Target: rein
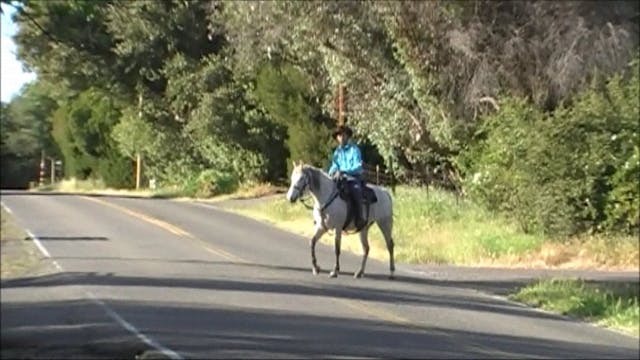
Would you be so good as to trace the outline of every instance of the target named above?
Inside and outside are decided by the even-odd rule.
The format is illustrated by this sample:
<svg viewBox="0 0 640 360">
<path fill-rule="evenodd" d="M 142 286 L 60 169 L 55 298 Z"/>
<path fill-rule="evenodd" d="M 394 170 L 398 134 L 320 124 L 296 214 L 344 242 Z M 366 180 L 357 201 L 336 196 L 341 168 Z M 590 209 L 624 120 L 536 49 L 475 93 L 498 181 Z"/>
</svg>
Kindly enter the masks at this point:
<svg viewBox="0 0 640 360">
<path fill-rule="evenodd" d="M 334 186 L 333 191 L 328 200 L 323 204 L 318 204 L 318 209 L 320 213 L 320 218 L 322 219 L 321 224 L 325 231 L 330 230 L 325 226 L 324 219 L 324 212 L 333 202 L 340 194 L 339 186 Z M 304 176 L 304 184 L 297 184 L 293 186 L 298 192 L 302 194 L 309 187 L 310 179 L 311 174 L 305 173 Z M 307 202 L 311 196 L 307 195 L 306 197 L 300 196 L 299 200 L 307 210 L 313 210 L 316 208 L 316 204 L 310 206 Z M 368 221 L 369 215 L 369 208 L 367 205 L 367 215 L 366 217 Z M 343 229 L 341 231 L 347 234 L 353 234 Z M 353 233 L 359 232 L 363 228 L 358 228 Z M 367 226 L 368 224 L 363 225 Z"/>
<path fill-rule="evenodd" d="M 323 205 L 319 203 L 319 211 L 322 219 L 324 218 L 323 211 L 339 196 L 339 190 L 335 187 L 331 195 L 327 201 Z M 298 191 L 302 193 L 309 185 L 309 181 L 310 181 L 309 177 L 314 175 L 305 174 L 305 180 L 304 178 L 305 183 L 301 186 L 294 186 Z M 311 210 L 315 209 L 315 204 L 312 206 L 307 203 L 308 199 L 312 196 L 308 196 L 304 197 L 300 197 L 299 201 L 304 205 L 306 209 Z M 326 228 L 323 222 L 322 226 L 327 230 Z"/>
<path fill-rule="evenodd" d="M 307 196 L 303 198 L 302 196 L 299 200 L 308 210 L 312 210 L 314 207 L 308 204 L 307 204 L 306 200 L 307 200 L 312 197 L 308 195 L 309 196 Z"/>
</svg>

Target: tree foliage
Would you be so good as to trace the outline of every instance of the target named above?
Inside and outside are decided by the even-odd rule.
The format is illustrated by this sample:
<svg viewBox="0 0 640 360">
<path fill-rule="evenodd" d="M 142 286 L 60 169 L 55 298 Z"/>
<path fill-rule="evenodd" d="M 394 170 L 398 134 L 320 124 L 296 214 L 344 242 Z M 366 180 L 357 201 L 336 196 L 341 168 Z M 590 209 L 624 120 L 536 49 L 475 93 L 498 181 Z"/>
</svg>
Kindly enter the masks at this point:
<svg viewBox="0 0 640 360">
<path fill-rule="evenodd" d="M 638 160 L 640 106 L 638 102 L 640 77 L 636 66 L 631 77 L 625 81 L 619 76 L 612 77 L 603 89 L 595 84 L 579 93 L 571 106 L 563 106 L 548 114 L 532 107 L 525 101 L 517 99 L 506 101 L 500 111 L 487 117 L 483 124 L 480 140 L 462 157 L 468 171 L 468 188 L 476 199 L 480 199 L 491 208 L 512 214 L 527 231 L 545 231 L 551 234 L 569 234 L 589 230 L 613 230 L 620 227 L 637 234 L 639 225 L 638 208 L 640 174 Z"/>
<path fill-rule="evenodd" d="M 77 97 L 58 108 L 53 116 L 53 136 L 59 145 L 64 156 L 65 174 L 82 178 L 90 177 L 104 179 L 106 186 L 119 187 L 132 187 L 132 169 L 131 162 L 118 151 L 115 143 L 110 136 L 112 129 L 120 118 L 120 111 L 113 99 L 99 90 L 90 88 Z"/>
<path fill-rule="evenodd" d="M 336 102 L 338 85 L 346 87 L 346 118 L 372 159 L 380 159 L 404 181 L 416 176 L 449 188 L 458 188 L 495 209 L 511 213 L 526 229 L 566 234 L 587 229 L 636 231 L 638 214 L 636 189 L 632 184 L 637 178 L 637 98 L 637 78 L 629 64 L 638 54 L 640 7 L 635 1 L 514 2 L 510 1 L 193 1 L 54 0 L 18 2 L 18 55 L 47 87 L 46 94 L 60 107 L 54 114 L 39 117 L 44 130 L 53 120 L 53 132 L 71 172 L 83 176 L 109 176 L 121 173 L 108 166 L 94 165 L 105 158 L 111 165 L 143 155 L 145 175 L 167 186 L 178 186 L 203 195 L 230 190 L 240 182 L 252 180 L 277 181 L 286 177 L 291 157 L 326 167 L 333 144 L 329 134 L 337 116 Z M 3 138 L 3 145 L 23 141 L 27 135 L 11 130 L 11 137 Z"/>
<path fill-rule="evenodd" d="M 2 103 L 2 112 L 1 119 L 2 127 L 0 131 L 1 136 L 2 172 L 2 187 L 26 187 L 30 181 L 36 181 L 39 173 L 39 166 L 42 154 L 49 157 L 57 157 L 59 151 L 51 136 L 51 127 L 50 116 L 57 107 L 57 103 L 48 94 L 46 85 L 41 82 L 35 82 L 24 87 L 20 96 L 15 98 L 8 104 Z"/>
</svg>

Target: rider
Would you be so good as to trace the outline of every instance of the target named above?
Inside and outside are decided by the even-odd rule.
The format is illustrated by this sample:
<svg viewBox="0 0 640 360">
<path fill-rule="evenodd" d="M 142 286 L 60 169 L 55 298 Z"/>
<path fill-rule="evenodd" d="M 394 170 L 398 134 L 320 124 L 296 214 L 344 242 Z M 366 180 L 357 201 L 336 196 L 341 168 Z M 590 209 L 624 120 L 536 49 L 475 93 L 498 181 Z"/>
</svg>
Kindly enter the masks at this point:
<svg viewBox="0 0 640 360">
<path fill-rule="evenodd" d="M 353 132 L 349 127 L 341 125 L 333 132 L 333 137 L 337 140 L 338 145 L 333 154 L 332 163 L 328 172 L 331 177 L 338 180 L 341 176 L 346 178 L 347 182 L 351 185 L 351 189 L 352 199 L 355 204 L 355 225 L 358 229 L 362 227 L 364 220 L 361 215 L 362 209 L 363 164 L 360 148 L 354 142 L 350 141 L 353 134 Z"/>
</svg>

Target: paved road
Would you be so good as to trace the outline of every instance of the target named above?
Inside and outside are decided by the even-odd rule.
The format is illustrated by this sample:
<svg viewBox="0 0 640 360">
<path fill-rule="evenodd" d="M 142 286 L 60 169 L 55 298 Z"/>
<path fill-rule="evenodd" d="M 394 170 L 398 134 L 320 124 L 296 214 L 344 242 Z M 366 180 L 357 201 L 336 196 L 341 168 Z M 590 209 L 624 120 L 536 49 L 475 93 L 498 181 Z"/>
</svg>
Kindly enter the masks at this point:
<svg viewBox="0 0 640 360">
<path fill-rule="evenodd" d="M 2 281 L 2 357 L 19 354 L 23 357 L 133 358 L 137 353 L 175 358 L 392 358 L 637 358 L 639 351 L 637 339 L 531 309 L 494 297 L 485 292 L 512 278 L 501 272 L 481 278 L 480 272 L 444 267 L 417 268 L 400 265 L 396 281 L 387 280 L 387 264 L 370 259 L 366 278 L 355 280 L 351 276 L 361 259 L 344 252 L 341 265 L 343 273 L 338 279 L 311 275 L 307 240 L 207 205 L 164 200 L 117 197 L 54 195 L 2 192 L 2 201 L 38 240 L 51 257 L 52 271 L 43 276 Z M 332 248 L 318 244 L 320 266 L 327 270 L 333 263 Z M 495 282 L 486 278 L 501 275 Z"/>
</svg>

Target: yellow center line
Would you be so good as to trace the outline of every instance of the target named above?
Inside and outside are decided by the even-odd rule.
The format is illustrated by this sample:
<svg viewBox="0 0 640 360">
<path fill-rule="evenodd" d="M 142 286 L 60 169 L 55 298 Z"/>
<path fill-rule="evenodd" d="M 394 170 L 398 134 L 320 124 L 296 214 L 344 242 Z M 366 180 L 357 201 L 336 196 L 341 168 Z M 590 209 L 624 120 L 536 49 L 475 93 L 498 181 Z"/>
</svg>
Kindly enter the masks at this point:
<svg viewBox="0 0 640 360">
<path fill-rule="evenodd" d="M 339 298 L 331 298 L 334 300 L 343 304 L 348 307 L 378 319 L 401 325 L 410 327 L 419 328 L 419 326 L 410 320 L 400 316 L 392 312 L 383 309 L 373 305 L 358 300 Z"/>
<path fill-rule="evenodd" d="M 237 256 L 223 250 L 214 247 L 210 244 L 196 237 L 187 231 L 184 230 L 177 226 L 142 213 L 99 199 L 91 197 L 82 196 L 82 198 L 107 206 L 108 206 L 123 212 L 131 216 L 153 224 L 169 232 L 179 236 L 185 237 L 198 242 L 209 252 L 231 261 L 242 263 L 247 263 L 249 262 Z"/>
<path fill-rule="evenodd" d="M 249 263 L 248 261 L 240 257 L 218 248 L 214 247 L 210 244 L 196 237 L 190 233 L 176 226 L 166 222 L 133 210 L 95 198 L 82 196 L 83 198 L 111 207 L 132 216 L 155 225 L 174 234 L 191 239 L 200 243 L 208 252 L 224 258 L 233 262 L 244 263 Z M 425 331 L 422 327 L 408 319 L 376 306 L 357 300 L 332 297 L 331 299 L 359 312 L 363 313 L 374 318 L 420 330 Z"/>
</svg>

